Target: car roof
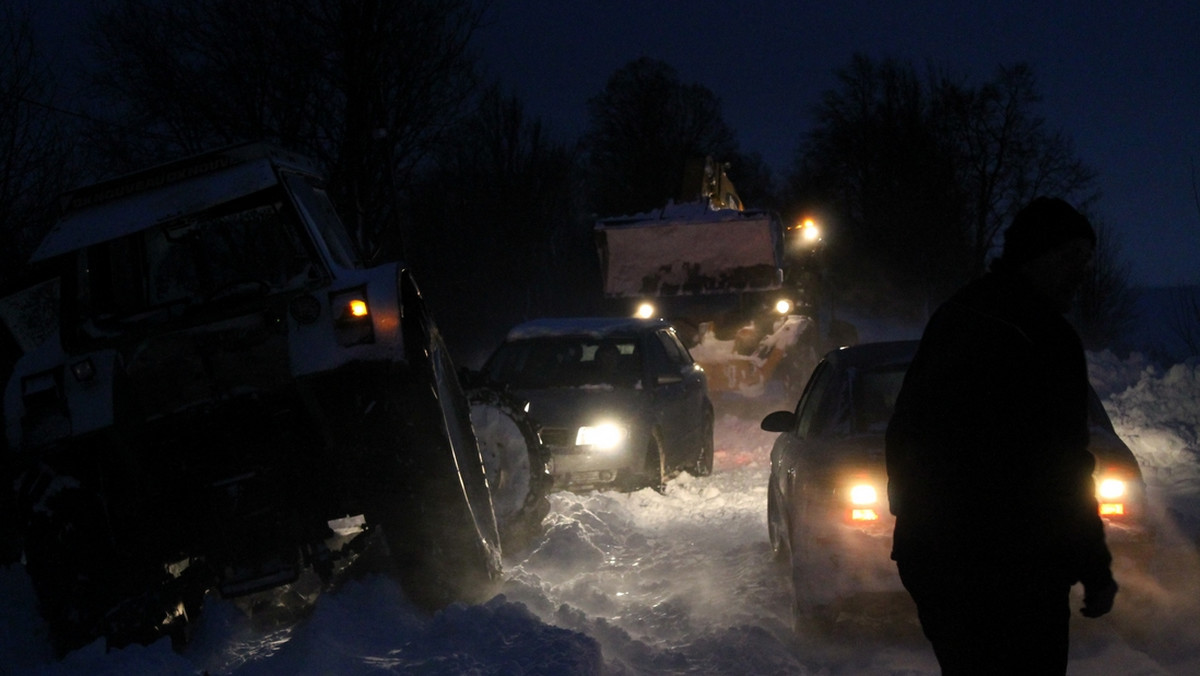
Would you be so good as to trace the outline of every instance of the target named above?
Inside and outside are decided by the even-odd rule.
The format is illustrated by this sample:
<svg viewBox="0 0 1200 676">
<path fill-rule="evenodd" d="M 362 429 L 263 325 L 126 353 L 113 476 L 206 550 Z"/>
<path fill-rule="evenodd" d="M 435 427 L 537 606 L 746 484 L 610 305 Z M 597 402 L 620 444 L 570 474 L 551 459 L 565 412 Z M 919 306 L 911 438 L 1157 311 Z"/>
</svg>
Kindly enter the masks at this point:
<svg viewBox="0 0 1200 676">
<path fill-rule="evenodd" d="M 899 341 L 873 342 L 844 347 L 831 351 L 825 356 L 825 360 L 842 367 L 867 368 L 895 363 L 906 363 L 911 362 L 919 344 L 919 340 L 904 340 Z"/>
<path fill-rule="evenodd" d="M 558 318 L 540 318 L 519 324 L 510 329 L 506 337 L 506 341 L 523 340 L 537 338 L 563 336 L 586 336 L 600 338 L 616 334 L 627 334 L 663 328 L 671 328 L 671 324 L 664 319 L 648 319 L 628 317 L 560 317 Z"/>
</svg>

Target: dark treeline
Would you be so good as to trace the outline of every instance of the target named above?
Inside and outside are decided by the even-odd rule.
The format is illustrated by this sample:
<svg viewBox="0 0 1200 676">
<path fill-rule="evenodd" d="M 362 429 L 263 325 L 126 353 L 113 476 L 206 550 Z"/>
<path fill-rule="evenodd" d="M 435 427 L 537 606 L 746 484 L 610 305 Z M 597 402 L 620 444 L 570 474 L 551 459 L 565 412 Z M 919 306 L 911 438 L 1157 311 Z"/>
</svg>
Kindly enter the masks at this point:
<svg viewBox="0 0 1200 676">
<path fill-rule="evenodd" d="M 84 89 L 68 99 L 59 88 L 66 76 L 42 67 L 28 10 L 7 1 L 0 22 L 0 141 L 0 282 L 12 281 L 52 220 L 56 193 L 82 183 L 239 141 L 264 140 L 304 153 L 326 168 L 333 197 L 355 238 L 372 259 L 403 257 L 415 267 L 451 345 L 468 364 L 499 340 L 506 326 L 532 316 L 588 313 L 596 310 L 600 283 L 591 228 L 596 216 L 634 213 L 661 206 L 678 195 L 687 161 L 710 155 L 724 162 L 746 205 L 780 210 L 786 219 L 818 214 L 828 234 L 824 263 L 827 286 L 841 301 L 888 312 L 919 313 L 985 267 L 1012 212 L 1035 194 L 1059 194 L 1090 213 L 1102 232 L 1095 279 L 1077 320 L 1090 347 L 1110 344 L 1130 320 L 1130 290 L 1118 247 L 1096 214 L 1095 173 L 1078 159 L 1066 134 L 1048 128 L 1036 111 L 1040 98 L 1033 72 L 1022 63 L 1002 66 L 987 80 L 858 56 L 839 73 L 839 87 L 827 92 L 787 174 L 778 185 L 759 155 L 741 150 L 715 93 L 702 84 L 682 82 L 671 65 L 643 57 L 628 62 L 588 102 L 589 127 L 573 143 L 556 140 L 500 83 L 484 81 L 470 45 L 487 5 L 469 0 L 265 0 L 248 4 L 239 0 L 118 0 L 98 4 L 87 24 L 87 66 L 70 77 Z"/>
</svg>

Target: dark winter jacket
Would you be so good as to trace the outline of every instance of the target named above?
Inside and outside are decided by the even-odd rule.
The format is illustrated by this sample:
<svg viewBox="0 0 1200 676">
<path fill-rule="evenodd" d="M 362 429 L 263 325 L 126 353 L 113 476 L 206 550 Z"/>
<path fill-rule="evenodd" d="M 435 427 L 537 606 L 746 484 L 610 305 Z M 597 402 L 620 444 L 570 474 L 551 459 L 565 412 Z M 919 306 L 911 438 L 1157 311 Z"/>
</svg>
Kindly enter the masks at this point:
<svg viewBox="0 0 1200 676">
<path fill-rule="evenodd" d="M 896 517 L 893 558 L 904 562 L 961 565 L 1008 574 L 1035 574 L 1099 585 L 1111 580 L 1110 560 L 1096 503 L 1092 475 L 1094 460 L 1087 450 L 1087 373 L 1084 353 L 1077 334 L 1055 308 L 1018 277 L 995 270 L 965 287 L 933 314 L 903 384 L 887 434 L 886 456 L 891 510 Z"/>
</svg>

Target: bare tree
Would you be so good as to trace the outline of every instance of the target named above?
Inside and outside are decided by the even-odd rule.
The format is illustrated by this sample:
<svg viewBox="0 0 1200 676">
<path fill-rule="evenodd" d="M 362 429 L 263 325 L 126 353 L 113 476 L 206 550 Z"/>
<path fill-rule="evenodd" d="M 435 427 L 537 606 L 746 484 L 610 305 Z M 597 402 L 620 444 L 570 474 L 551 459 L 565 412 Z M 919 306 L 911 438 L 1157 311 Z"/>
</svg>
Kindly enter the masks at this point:
<svg viewBox="0 0 1200 676">
<path fill-rule="evenodd" d="M 1042 99 L 1037 90 L 1035 75 L 1026 63 L 1000 67 L 993 79 L 974 89 L 943 75 L 934 85 L 940 123 L 946 125 L 945 133 L 956 147 L 959 182 L 966 197 L 969 241 L 974 274 L 982 272 L 989 257 L 999 243 L 999 235 L 1020 208 L 1039 195 L 1052 195 L 1073 201 L 1078 208 L 1085 209 L 1097 198 L 1094 189 L 1095 173 L 1074 154 L 1072 141 L 1061 132 L 1046 129 L 1045 120 L 1034 111 Z"/>
<path fill-rule="evenodd" d="M 952 149 L 934 120 L 931 94 L 910 64 L 896 60 L 875 61 L 857 54 L 848 67 L 838 71 L 840 87 L 825 93 L 817 112 L 817 122 L 798 152 L 796 166 L 789 182 L 790 200 L 798 211 L 816 210 L 828 214 L 829 280 L 835 288 L 894 306 L 897 301 L 915 298 L 921 306 L 951 290 L 966 274 L 962 187 L 957 180 Z"/>
<path fill-rule="evenodd" d="M 6 2 L 0 10 L 0 285 L 23 267 L 28 256 L 55 216 L 56 197 L 69 186 L 76 174 L 71 145 L 65 130 L 70 123 L 70 117 L 56 108 L 54 80 L 38 58 L 29 11 Z"/>
<path fill-rule="evenodd" d="M 603 92 L 588 101 L 591 124 L 583 142 L 589 158 L 589 182 L 592 189 L 593 208 L 602 215 L 630 214 L 660 207 L 679 193 L 688 161 L 710 155 L 721 161 L 731 161 L 737 150 L 734 134 L 722 118 L 719 99 L 703 85 L 682 83 L 674 69 L 664 62 L 644 57 L 626 64 L 610 77 Z"/>
<path fill-rule="evenodd" d="M 794 207 L 820 210 L 830 214 L 830 276 L 836 287 L 856 287 L 887 306 L 927 306 L 985 269 L 997 241 L 1017 210 L 1039 194 L 1068 198 L 1085 211 L 1094 202 L 1094 173 L 1078 159 L 1066 134 L 1049 131 L 1035 107 L 1041 101 L 1031 69 L 1023 64 L 1000 68 L 992 79 L 976 87 L 931 68 L 923 79 L 911 65 L 894 60 L 875 61 L 857 54 L 848 68 L 839 71 L 840 88 L 826 93 L 818 111 L 818 122 L 801 147 L 789 186 Z M 1119 296 L 1127 281 L 1114 254 L 1100 263 L 1117 267 L 1104 272 L 1095 302 L 1113 301 L 1112 312 L 1125 307 Z"/>
<path fill-rule="evenodd" d="M 1137 295 L 1129 283 L 1129 264 L 1120 258 L 1121 244 L 1115 232 L 1100 220 L 1091 218 L 1097 233 L 1097 242 L 1092 265 L 1072 312 L 1072 319 L 1087 349 L 1102 349 L 1114 346 L 1130 331 L 1136 318 Z"/>
<path fill-rule="evenodd" d="M 511 324 L 534 316 L 577 314 L 598 291 L 599 281 L 589 223 L 583 217 L 583 190 L 576 149 L 553 141 L 540 120 L 527 118 L 520 101 L 493 87 L 484 93 L 474 113 L 459 123 L 433 157 L 434 161 L 415 186 L 409 215 L 423 227 L 413 229 L 418 269 L 433 298 L 454 298 L 454 305 L 438 309 L 439 323 L 458 341 L 479 338 L 492 348 Z"/>
<path fill-rule="evenodd" d="M 1169 319 L 1169 325 L 1174 335 L 1178 338 L 1190 355 L 1200 355 L 1200 296 L 1194 288 L 1181 288 L 1174 291 L 1172 313 Z"/>
<path fill-rule="evenodd" d="M 96 138 L 114 159 L 136 164 L 244 140 L 268 140 L 311 155 L 323 164 L 331 176 L 331 192 L 357 238 L 369 251 L 401 240 L 398 196 L 411 182 L 415 170 L 466 106 L 475 89 L 474 61 L 466 47 L 483 11 L 481 4 L 470 0 L 187 0 L 165 3 L 154 0 L 123 0 L 101 8 L 95 17 L 93 35 L 100 65 L 94 81 L 115 112 Z"/>
</svg>

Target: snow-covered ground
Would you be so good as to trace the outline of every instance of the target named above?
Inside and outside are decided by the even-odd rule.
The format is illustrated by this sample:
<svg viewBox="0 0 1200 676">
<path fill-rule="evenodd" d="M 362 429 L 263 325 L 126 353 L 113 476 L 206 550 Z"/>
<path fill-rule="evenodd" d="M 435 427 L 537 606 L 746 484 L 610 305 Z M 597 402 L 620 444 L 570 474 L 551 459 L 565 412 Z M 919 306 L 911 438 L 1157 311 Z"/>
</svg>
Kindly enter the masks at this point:
<svg viewBox="0 0 1200 676">
<path fill-rule="evenodd" d="M 316 595 L 300 586 L 279 595 L 279 607 L 251 615 L 230 601 L 210 600 L 188 649 L 173 653 L 167 641 L 106 653 L 101 642 L 53 662 L 25 575 L 19 565 L 0 571 L 0 673 L 29 674 L 446 674 L 937 674 L 937 667 L 905 600 L 875 607 L 830 634 L 792 631 L 787 580 L 771 561 L 765 523 L 769 448 L 775 436 L 757 429 L 761 411 L 725 410 L 718 421 L 716 471 L 708 478 L 679 477 L 663 495 L 647 490 L 635 493 L 555 494 L 543 535 L 522 551 L 506 553 L 506 579 L 501 595 L 480 606 L 453 606 L 431 617 L 416 611 L 393 580 L 373 572 Z M 1160 514 L 1160 545 L 1153 560 L 1140 569 L 1121 558 L 1116 574 L 1123 587 L 1113 614 L 1099 620 L 1073 619 L 1071 674 L 1200 674 L 1200 457 L 1200 366 L 1196 362 L 1160 369 L 1136 354 L 1124 360 L 1103 352 L 1090 355 L 1091 374 L 1119 431 L 1139 457 Z"/>
</svg>

